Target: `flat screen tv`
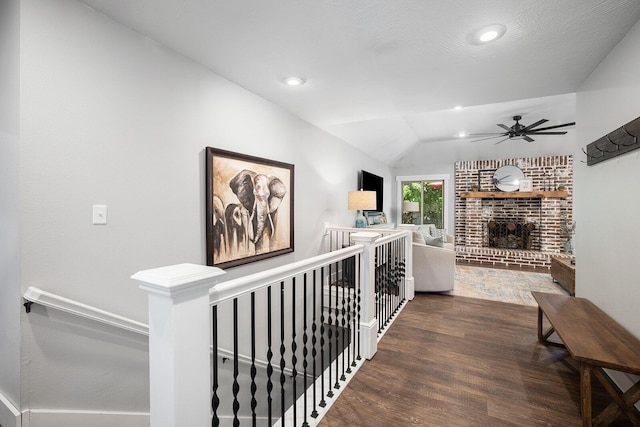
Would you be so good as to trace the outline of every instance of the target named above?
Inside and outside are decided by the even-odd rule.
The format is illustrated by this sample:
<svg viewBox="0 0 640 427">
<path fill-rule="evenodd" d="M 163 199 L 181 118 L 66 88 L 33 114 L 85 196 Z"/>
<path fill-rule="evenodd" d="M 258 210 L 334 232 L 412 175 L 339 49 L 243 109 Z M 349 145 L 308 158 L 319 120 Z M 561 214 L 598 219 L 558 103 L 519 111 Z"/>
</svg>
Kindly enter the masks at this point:
<svg viewBox="0 0 640 427">
<path fill-rule="evenodd" d="M 366 212 L 383 212 L 383 189 L 384 179 L 381 177 L 366 171 L 362 170 L 359 175 L 359 189 L 367 191 L 376 191 L 376 210 L 367 210 Z"/>
</svg>

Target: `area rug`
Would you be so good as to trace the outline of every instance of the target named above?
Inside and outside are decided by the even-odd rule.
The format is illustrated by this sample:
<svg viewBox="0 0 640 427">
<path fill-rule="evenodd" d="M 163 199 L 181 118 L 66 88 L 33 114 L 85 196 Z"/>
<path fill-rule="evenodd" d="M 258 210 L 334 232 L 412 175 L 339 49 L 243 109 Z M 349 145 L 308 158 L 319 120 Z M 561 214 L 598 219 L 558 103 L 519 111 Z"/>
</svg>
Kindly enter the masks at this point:
<svg viewBox="0 0 640 427">
<path fill-rule="evenodd" d="M 557 294 L 568 294 L 559 284 L 555 283 L 549 273 L 541 273 L 509 270 L 457 265 L 456 268 L 454 289 L 449 294 L 504 302 L 532 306 L 538 306 L 530 293 L 536 291 Z"/>
</svg>

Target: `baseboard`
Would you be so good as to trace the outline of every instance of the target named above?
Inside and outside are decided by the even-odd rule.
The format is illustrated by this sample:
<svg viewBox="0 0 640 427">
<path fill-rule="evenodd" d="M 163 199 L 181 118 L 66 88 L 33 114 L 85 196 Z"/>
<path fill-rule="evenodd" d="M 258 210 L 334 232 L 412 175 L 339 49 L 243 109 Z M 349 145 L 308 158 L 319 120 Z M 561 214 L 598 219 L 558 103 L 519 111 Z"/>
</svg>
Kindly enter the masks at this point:
<svg viewBox="0 0 640 427">
<path fill-rule="evenodd" d="M 0 392 L 0 426 L 5 427 L 22 427 L 21 418 L 21 414 L 19 410 Z"/>
<path fill-rule="evenodd" d="M 150 423 L 150 418 L 149 413 L 121 412 L 95 411 L 59 410 L 36 409 L 38 410 L 28 410 L 23 415 L 23 420 L 25 421 L 21 427 L 59 427 L 80 426 L 103 427 L 149 427 Z"/>
</svg>

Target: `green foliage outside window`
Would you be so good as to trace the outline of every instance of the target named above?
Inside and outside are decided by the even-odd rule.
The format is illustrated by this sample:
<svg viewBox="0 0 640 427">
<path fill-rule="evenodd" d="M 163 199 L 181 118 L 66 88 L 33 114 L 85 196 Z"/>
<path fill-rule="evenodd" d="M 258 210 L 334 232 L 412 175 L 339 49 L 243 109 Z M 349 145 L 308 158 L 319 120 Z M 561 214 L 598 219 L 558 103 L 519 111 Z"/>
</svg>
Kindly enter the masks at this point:
<svg viewBox="0 0 640 427">
<path fill-rule="evenodd" d="M 423 204 L 421 210 L 422 224 L 435 224 L 437 228 L 442 228 L 444 219 L 443 210 L 443 186 L 432 186 L 427 182 L 405 182 L 403 185 L 403 200 L 407 201 L 420 203 L 422 195 Z"/>
</svg>

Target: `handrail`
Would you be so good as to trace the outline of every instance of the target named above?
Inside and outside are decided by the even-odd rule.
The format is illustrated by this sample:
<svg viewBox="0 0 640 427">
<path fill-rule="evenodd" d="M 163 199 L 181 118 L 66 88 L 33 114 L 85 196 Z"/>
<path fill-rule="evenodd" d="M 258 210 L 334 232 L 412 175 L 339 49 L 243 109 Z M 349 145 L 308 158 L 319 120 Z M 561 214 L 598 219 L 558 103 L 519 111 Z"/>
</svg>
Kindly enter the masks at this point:
<svg viewBox="0 0 640 427">
<path fill-rule="evenodd" d="M 265 284 L 278 282 L 323 265 L 341 260 L 362 252 L 362 245 L 356 245 L 337 251 L 321 255 L 233 280 L 221 283 L 209 291 L 211 305 L 225 301 L 260 288 Z M 122 329 L 149 336 L 149 328 L 147 324 L 79 302 L 75 300 L 51 293 L 34 286 L 29 286 L 22 297 L 27 301 L 26 306 L 35 303 Z"/>
<path fill-rule="evenodd" d="M 316 269 L 328 264 L 342 260 L 363 252 L 363 245 L 355 245 L 343 249 L 323 254 L 310 258 L 261 272 L 220 283 L 214 287 L 210 289 L 210 304 L 215 305 L 255 291 L 270 284 L 286 280 L 307 271 Z"/>
<path fill-rule="evenodd" d="M 375 245 L 376 246 L 380 246 L 391 241 L 396 240 L 399 236 L 397 235 L 407 235 L 408 232 L 405 230 L 397 230 L 399 231 L 393 230 L 396 232 L 387 234 L 376 240 Z"/>
<path fill-rule="evenodd" d="M 22 297 L 28 302 L 24 305 L 34 303 L 93 320 L 106 324 L 148 336 L 149 334 L 149 329 L 148 325 L 89 305 L 64 297 L 42 290 L 36 287 L 29 286 Z"/>
<path fill-rule="evenodd" d="M 24 293 L 23 298 L 27 301 L 24 305 L 29 305 L 34 303 L 55 309 L 122 329 L 134 332 L 149 337 L 149 326 L 145 324 L 89 305 L 45 291 L 31 285 Z M 233 358 L 233 351 L 225 349 L 218 349 L 220 357 Z M 250 364 L 250 357 L 245 355 L 240 355 L 240 362 L 246 364 Z M 256 360 L 258 366 L 266 367 L 268 362 Z M 279 368 L 275 366 L 274 371 L 279 372 Z M 284 369 L 286 374 L 289 370 Z M 212 353 L 213 348 L 210 345 Z"/>
</svg>

